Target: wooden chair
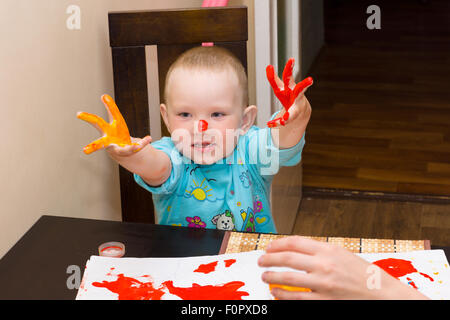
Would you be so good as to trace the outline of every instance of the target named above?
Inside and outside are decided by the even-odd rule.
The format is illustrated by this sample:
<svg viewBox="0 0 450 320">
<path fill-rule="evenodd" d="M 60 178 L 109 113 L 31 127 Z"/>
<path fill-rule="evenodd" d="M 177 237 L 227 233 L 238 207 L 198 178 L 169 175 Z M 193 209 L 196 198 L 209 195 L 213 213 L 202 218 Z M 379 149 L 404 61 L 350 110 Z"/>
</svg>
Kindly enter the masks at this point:
<svg viewBox="0 0 450 320">
<path fill-rule="evenodd" d="M 163 98 L 165 76 L 170 65 L 182 52 L 206 42 L 212 42 L 216 45 L 227 48 L 236 55 L 247 70 L 247 44 L 248 32 L 246 7 L 223 7 L 219 8 L 205 8 L 147 11 L 123 12 L 109 12 L 109 26 L 110 44 L 112 51 L 114 86 L 114 98 L 122 113 L 129 128 L 131 137 L 143 137 L 150 133 L 149 98 L 148 94 L 146 50 L 147 46 L 157 46 L 157 53 L 160 97 Z M 154 208 L 151 194 L 136 183 L 131 173 L 120 166 L 120 183 L 122 214 L 122 221 L 154 223 Z M 162 136 L 169 136 L 168 130 L 161 120 Z M 155 108 L 160 106 L 150 106 Z"/>
</svg>

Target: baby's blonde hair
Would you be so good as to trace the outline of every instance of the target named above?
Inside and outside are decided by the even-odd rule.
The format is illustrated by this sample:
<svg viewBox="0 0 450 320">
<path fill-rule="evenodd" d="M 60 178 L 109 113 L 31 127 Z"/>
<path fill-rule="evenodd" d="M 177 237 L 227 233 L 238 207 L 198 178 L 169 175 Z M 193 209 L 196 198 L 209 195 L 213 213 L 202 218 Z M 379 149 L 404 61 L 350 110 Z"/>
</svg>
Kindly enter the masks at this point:
<svg viewBox="0 0 450 320">
<path fill-rule="evenodd" d="M 174 63 L 170 67 L 167 73 L 165 81 L 164 98 L 165 103 L 168 104 L 168 82 L 172 73 L 175 69 L 180 67 L 192 70 L 225 71 L 228 68 L 236 74 L 242 94 L 242 102 L 244 107 L 248 107 L 248 82 L 245 70 L 241 62 L 235 55 L 225 48 L 214 46 L 202 46 L 200 47 L 195 47 L 186 51 L 178 57 Z"/>
</svg>

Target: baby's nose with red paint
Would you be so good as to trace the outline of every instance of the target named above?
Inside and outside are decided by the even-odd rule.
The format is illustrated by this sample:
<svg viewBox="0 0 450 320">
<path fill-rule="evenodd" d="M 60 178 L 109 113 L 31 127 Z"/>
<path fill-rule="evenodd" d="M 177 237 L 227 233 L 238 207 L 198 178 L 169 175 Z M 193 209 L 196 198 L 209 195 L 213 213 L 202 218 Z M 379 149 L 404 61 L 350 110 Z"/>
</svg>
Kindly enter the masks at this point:
<svg viewBox="0 0 450 320">
<path fill-rule="evenodd" d="M 198 124 L 198 131 L 202 132 L 207 130 L 208 128 L 208 122 L 204 120 L 200 120 Z"/>
</svg>

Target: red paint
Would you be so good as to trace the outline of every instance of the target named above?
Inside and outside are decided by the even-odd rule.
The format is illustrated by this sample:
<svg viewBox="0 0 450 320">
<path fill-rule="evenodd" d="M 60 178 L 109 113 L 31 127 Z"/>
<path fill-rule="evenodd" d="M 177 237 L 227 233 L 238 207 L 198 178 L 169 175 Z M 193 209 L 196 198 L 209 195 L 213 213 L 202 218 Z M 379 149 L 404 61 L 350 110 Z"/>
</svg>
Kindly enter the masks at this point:
<svg viewBox="0 0 450 320">
<path fill-rule="evenodd" d="M 417 271 L 417 269 L 413 266 L 411 261 L 399 259 L 389 258 L 388 259 L 384 259 L 373 262 L 373 264 L 377 265 L 388 273 L 392 276 L 397 278 L 413 273 L 418 273 L 431 281 L 434 281 L 434 279 L 428 275 Z M 409 284 L 417 289 L 417 287 L 413 281 L 409 278 L 407 278 Z"/>
<path fill-rule="evenodd" d="M 236 262 L 236 259 L 226 259 L 228 260 L 224 260 L 225 266 L 225 267 L 229 267 Z"/>
<path fill-rule="evenodd" d="M 151 281 L 145 283 L 138 280 L 130 277 L 125 277 L 123 274 L 119 274 L 117 280 L 109 282 L 107 281 L 97 282 L 93 282 L 92 285 L 96 287 L 103 287 L 118 295 L 118 300 L 160 300 L 162 296 L 165 292 L 162 289 L 164 288 L 154 288 Z"/>
<path fill-rule="evenodd" d="M 418 289 L 414 282 L 413 282 L 411 278 L 407 277 L 406 279 L 407 279 L 409 286 L 410 284 L 413 288 Z"/>
<path fill-rule="evenodd" d="M 218 263 L 218 261 L 215 261 L 208 264 L 202 264 L 193 272 L 198 272 L 207 274 L 211 272 L 215 271 L 215 269 Z"/>
<path fill-rule="evenodd" d="M 173 281 L 167 281 L 163 283 L 168 289 L 170 293 L 175 295 L 179 297 L 184 300 L 242 300 L 242 296 L 248 296 L 250 293 L 243 291 L 239 291 L 237 290 L 246 284 L 240 281 L 234 281 L 220 285 L 210 285 L 202 286 L 195 283 L 190 287 L 182 288 L 173 286 Z"/>
<path fill-rule="evenodd" d="M 266 71 L 267 78 L 269 82 L 273 89 L 275 95 L 281 103 L 285 109 L 285 114 L 281 117 L 272 120 L 267 123 L 268 127 L 275 127 L 278 121 L 281 125 L 285 125 L 285 121 L 287 121 L 289 117 L 288 109 L 293 105 L 296 99 L 300 93 L 313 84 L 313 79 L 309 77 L 296 84 L 293 90 L 289 87 L 291 80 L 292 76 L 293 66 L 295 60 L 292 58 L 288 60 L 285 66 L 282 77 L 284 86 L 282 91 L 276 82 L 274 67 L 271 65 L 267 66 Z"/>
<path fill-rule="evenodd" d="M 202 132 L 207 130 L 208 128 L 208 122 L 204 120 L 200 120 L 198 124 L 198 131 Z"/>
<path fill-rule="evenodd" d="M 425 277 L 429 279 L 430 281 L 434 281 L 435 280 L 428 275 L 423 273 L 421 273 L 420 272 L 418 273 Z"/>
<path fill-rule="evenodd" d="M 118 246 L 109 246 L 104 248 L 100 251 L 102 252 L 112 250 L 117 250 L 122 251 L 122 248 Z"/>
<path fill-rule="evenodd" d="M 149 282 L 143 282 L 131 277 L 127 277 L 120 273 L 115 281 L 111 281 L 93 282 L 92 285 L 96 287 L 103 287 L 118 295 L 118 300 L 160 300 L 163 295 L 168 291 L 184 300 L 216 300 L 220 299 L 227 300 L 242 300 L 242 296 L 248 296 L 250 293 L 243 291 L 237 291 L 246 284 L 241 281 L 234 281 L 219 285 L 206 285 L 202 286 L 193 282 L 192 287 L 175 287 L 172 280 L 164 282 L 160 287 L 155 288 L 150 275 L 146 275 L 140 276 L 149 278 Z M 207 264 L 202 264 L 193 272 L 209 273 L 215 271 L 219 261 L 214 261 Z M 228 259 L 224 261 L 225 267 L 229 267 L 235 263 L 237 259 Z M 107 275 L 112 276 L 113 267 Z"/>
<path fill-rule="evenodd" d="M 250 293 L 243 291 L 237 291 L 246 283 L 239 281 L 234 281 L 219 285 L 208 285 L 202 286 L 195 283 L 190 287 L 175 287 L 172 281 L 165 281 L 160 288 L 155 288 L 151 280 L 148 282 L 142 282 L 134 278 L 124 276 L 124 274 L 119 274 L 116 281 L 111 281 L 93 282 L 92 285 L 96 287 L 103 287 L 118 295 L 118 300 L 160 300 L 163 295 L 168 291 L 184 300 L 242 300 L 242 296 L 248 296 Z M 143 277 L 151 278 L 148 274 Z"/>
<path fill-rule="evenodd" d="M 110 270 L 111 271 L 106 274 L 108 276 L 112 276 L 113 275 L 112 272 L 116 269 L 113 267 L 111 267 Z"/>
<path fill-rule="evenodd" d="M 392 276 L 396 277 L 396 278 L 404 276 L 408 274 L 417 272 L 417 270 L 415 269 L 410 261 L 399 259 L 388 258 L 388 259 L 379 260 L 374 262 L 374 264 L 378 266 L 387 272 Z"/>
</svg>

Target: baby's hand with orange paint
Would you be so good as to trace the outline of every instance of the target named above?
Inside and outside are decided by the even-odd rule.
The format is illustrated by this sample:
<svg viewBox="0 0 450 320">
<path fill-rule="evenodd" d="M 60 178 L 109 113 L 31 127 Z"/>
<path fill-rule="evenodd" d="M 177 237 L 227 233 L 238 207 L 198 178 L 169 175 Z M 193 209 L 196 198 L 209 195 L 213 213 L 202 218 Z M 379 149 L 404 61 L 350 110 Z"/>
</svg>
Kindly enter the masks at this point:
<svg viewBox="0 0 450 320">
<path fill-rule="evenodd" d="M 126 157 L 132 155 L 143 148 L 151 142 L 151 137 L 147 135 L 144 139 L 130 137 L 128 128 L 125 121 L 113 99 L 109 95 L 105 94 L 100 97 L 108 112 L 110 122 L 108 123 L 103 119 L 96 115 L 84 112 L 79 112 L 76 116 L 80 119 L 86 121 L 95 127 L 103 136 L 84 147 L 83 151 L 87 154 L 103 149 L 106 149 L 111 156 Z"/>
<path fill-rule="evenodd" d="M 141 139 L 130 137 L 128 128 L 117 106 L 114 101 L 110 96 L 105 94 L 101 98 L 109 114 L 110 123 L 106 122 L 99 116 L 83 112 L 78 112 L 77 117 L 93 125 L 104 136 L 87 145 L 84 149 L 84 153 L 89 154 L 101 149 L 106 149 L 109 154 L 116 162 L 129 171 L 138 175 L 148 184 L 156 186 L 162 184 L 169 177 L 171 170 L 171 162 L 168 156 L 164 152 L 153 147 L 149 144 L 152 140 L 149 135 Z"/>
</svg>

